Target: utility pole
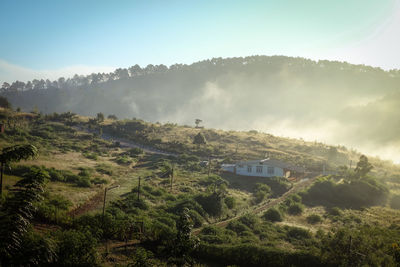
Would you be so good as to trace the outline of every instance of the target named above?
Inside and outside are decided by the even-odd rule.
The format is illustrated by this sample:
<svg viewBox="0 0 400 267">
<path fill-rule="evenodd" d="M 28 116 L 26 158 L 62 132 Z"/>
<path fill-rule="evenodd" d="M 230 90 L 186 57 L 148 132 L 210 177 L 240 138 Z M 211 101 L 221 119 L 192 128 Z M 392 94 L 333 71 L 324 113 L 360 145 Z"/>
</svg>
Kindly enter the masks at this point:
<svg viewBox="0 0 400 267">
<path fill-rule="evenodd" d="M 106 199 L 107 191 L 117 188 L 121 187 L 119 186 L 121 185 L 117 185 L 113 186 L 109 187 L 110 188 L 105 187 L 104 192 L 103 207 L 102 222 L 104 227 L 105 208 L 106 206 Z"/>
<path fill-rule="evenodd" d="M 139 175 L 138 186 L 138 192 L 137 199 L 139 202 L 140 198 L 140 186 L 141 178 Z"/>
<path fill-rule="evenodd" d="M 104 191 L 103 208 L 102 220 L 102 224 L 103 232 L 105 227 L 104 223 L 105 217 L 105 213 L 106 199 L 107 191 L 117 188 L 121 187 L 119 186 L 121 185 L 117 185 L 113 186 L 109 187 L 110 188 L 105 187 Z M 108 255 L 108 241 L 106 238 L 105 247 L 106 252 Z"/>
</svg>

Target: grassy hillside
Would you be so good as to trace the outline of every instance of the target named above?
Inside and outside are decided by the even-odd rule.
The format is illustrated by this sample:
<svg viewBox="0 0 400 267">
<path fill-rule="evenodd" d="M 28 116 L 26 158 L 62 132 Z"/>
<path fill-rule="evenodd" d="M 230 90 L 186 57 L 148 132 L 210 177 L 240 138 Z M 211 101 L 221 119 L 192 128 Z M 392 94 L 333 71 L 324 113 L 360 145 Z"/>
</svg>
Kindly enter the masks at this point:
<svg viewBox="0 0 400 267">
<path fill-rule="evenodd" d="M 6 206 L 14 197 L 13 186 L 18 180 L 24 179 L 37 170 L 47 177 L 43 199 L 33 205 L 37 208 L 33 221 L 34 230 L 24 239 L 28 240 L 18 253 L 31 251 L 30 243 L 47 238 L 55 241 L 58 258 L 52 261 L 57 266 L 80 263 L 87 266 L 125 264 L 160 266 L 195 262 L 199 266 L 235 264 L 241 266 L 264 266 L 268 263 L 275 266 L 348 265 L 353 263 L 394 266 L 398 260 L 398 252 L 394 246 L 400 237 L 397 200 L 400 186 L 399 166 L 378 159 L 368 158 L 374 167 L 367 177 L 357 177 L 354 168 L 360 156 L 356 151 L 313 142 L 278 137 L 254 131 L 243 132 L 196 128 L 171 124 L 155 124 L 139 120 L 103 120 L 66 113 L 47 115 L 2 110 L 1 115 L 6 126 L 5 133 L 0 134 L 0 148 L 18 144 L 33 144 L 39 149 L 39 156 L 35 159 L 12 164 L 5 171 L 4 186 L 6 195 L 1 203 L 2 218 L 8 218 Z M 267 155 L 307 168 L 308 177 L 317 180 L 299 191 L 293 191 L 305 181 L 292 183 L 283 178 L 261 179 L 219 173 L 219 164 L 238 160 L 263 158 Z M 353 251 L 367 255 L 360 260 L 347 251 L 349 236 L 353 238 Z M 323 162 L 338 175 L 316 178 L 322 171 Z M 102 209 L 104 189 L 116 185 L 120 186 L 107 192 L 106 211 L 103 218 Z M 200 132 L 208 143 L 201 145 L 193 144 L 193 138 Z M 211 175 L 206 166 L 200 165 L 211 155 Z M 350 202 L 357 199 L 358 207 L 341 204 L 347 197 Z M 126 142 L 144 147 L 142 149 L 120 146 Z M 30 255 L 22 258 L 9 258 L 9 262 L 20 263 Z M 156 150 L 173 153 L 171 155 L 151 153 Z M 339 166 L 348 165 L 353 160 L 351 171 Z M 270 208 L 265 212 L 256 213 L 262 207 Z M 186 230 L 195 228 L 191 237 Z M 272 208 L 268 203 L 278 203 Z"/>
</svg>

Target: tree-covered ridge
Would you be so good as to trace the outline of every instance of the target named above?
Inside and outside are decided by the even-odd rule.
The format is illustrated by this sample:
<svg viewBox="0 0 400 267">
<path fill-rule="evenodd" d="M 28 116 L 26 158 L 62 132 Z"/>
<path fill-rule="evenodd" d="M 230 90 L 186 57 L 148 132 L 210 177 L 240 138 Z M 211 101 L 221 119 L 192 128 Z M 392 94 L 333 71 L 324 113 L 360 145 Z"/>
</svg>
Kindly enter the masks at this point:
<svg viewBox="0 0 400 267">
<path fill-rule="evenodd" d="M 56 80 L 42 79 L 41 80 L 35 79 L 31 81 L 24 82 L 18 81 L 11 83 L 3 82 L 1 89 L 3 92 L 10 91 L 23 91 L 35 89 L 37 90 L 46 89 L 69 89 L 77 87 L 85 87 L 115 80 L 133 78 L 138 76 L 175 71 L 179 71 L 200 70 L 206 68 L 211 68 L 215 69 L 224 68 L 228 69 L 233 67 L 236 68 L 255 65 L 258 67 L 265 67 L 265 65 L 287 65 L 297 69 L 301 68 L 312 67 L 326 68 L 332 71 L 347 71 L 367 73 L 377 73 L 381 75 L 386 75 L 390 77 L 398 77 L 400 74 L 399 70 L 395 70 L 385 71 L 378 67 L 372 67 L 364 65 L 355 65 L 344 62 L 323 60 L 315 61 L 303 58 L 294 58 L 282 56 L 250 56 L 252 57 L 218 58 L 214 58 L 210 60 L 204 60 L 189 65 L 185 64 L 175 64 L 168 67 L 162 64 L 158 65 L 150 64 L 143 68 L 136 64 L 128 68 L 117 68 L 114 72 L 106 73 L 93 73 L 87 76 L 75 74 L 72 78 L 67 78 L 61 77 Z"/>
<path fill-rule="evenodd" d="M 192 125 L 197 117 L 203 121 L 202 125 L 219 129 L 249 130 L 254 129 L 279 135 L 303 137 L 309 140 L 323 140 L 330 143 L 365 148 L 367 152 L 374 151 L 395 155 L 395 148 L 400 142 L 398 135 L 397 108 L 400 103 L 399 91 L 400 77 L 398 70 L 387 71 L 366 66 L 330 61 L 314 61 L 302 58 L 295 58 L 280 56 L 254 56 L 243 58 L 220 58 L 198 62 L 190 65 L 154 66 L 150 65 L 144 68 L 137 66 L 127 69 L 118 69 L 114 73 L 77 76 L 68 79 L 62 78 L 57 81 L 31 81 L 32 86 L 20 83 L 4 87 L 1 94 L 9 99 L 13 107 L 28 111 L 36 110 L 45 113 L 72 111 L 80 114 L 93 116 L 100 112 L 106 115 L 113 114 L 120 118 L 130 118 L 134 117 L 154 122 L 173 122 Z"/>
</svg>

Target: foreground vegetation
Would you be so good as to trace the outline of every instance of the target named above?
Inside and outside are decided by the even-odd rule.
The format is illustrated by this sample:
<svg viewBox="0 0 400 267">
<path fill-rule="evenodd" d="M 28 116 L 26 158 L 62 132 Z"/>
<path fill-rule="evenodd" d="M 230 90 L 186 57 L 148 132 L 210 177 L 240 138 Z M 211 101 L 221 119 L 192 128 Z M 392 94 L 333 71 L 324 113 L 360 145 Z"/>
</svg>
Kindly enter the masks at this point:
<svg viewBox="0 0 400 267">
<path fill-rule="evenodd" d="M 167 124 L 152 124 L 137 120 L 124 120 L 106 119 L 103 113 L 94 118 L 81 117 L 71 113 L 44 115 L 36 113 L 25 113 L 4 109 L 0 115 L 7 128 L 0 136 L 2 155 L 13 148 L 29 145 L 31 153 L 23 156 L 23 151 L 15 150 L 21 157 L 0 157 L 4 167 L 4 180 L 0 211 L 0 257 L 2 266 L 111 266 L 182 266 L 187 265 L 210 266 L 398 266 L 400 262 L 400 224 L 399 197 L 400 179 L 398 166 L 366 157 L 342 147 L 332 147 L 253 132 L 228 132 Z M 308 179 L 321 174 L 324 161 L 333 175 L 321 176 L 299 193 L 283 195 L 298 183 L 281 178 L 255 179 L 219 173 L 219 165 L 224 162 L 263 157 L 266 153 L 296 165 L 306 166 Z M 266 205 L 275 199 L 282 199 L 277 205 L 258 214 L 255 209 Z M 123 141 L 129 141 L 143 148 L 125 147 L 121 145 Z M 349 160 L 359 162 L 354 169 L 346 167 Z M 102 212 L 104 189 L 107 189 L 104 216 Z M 193 142 L 200 131 L 205 142 Z M 162 154 L 152 153 L 150 148 L 170 152 Z"/>
</svg>

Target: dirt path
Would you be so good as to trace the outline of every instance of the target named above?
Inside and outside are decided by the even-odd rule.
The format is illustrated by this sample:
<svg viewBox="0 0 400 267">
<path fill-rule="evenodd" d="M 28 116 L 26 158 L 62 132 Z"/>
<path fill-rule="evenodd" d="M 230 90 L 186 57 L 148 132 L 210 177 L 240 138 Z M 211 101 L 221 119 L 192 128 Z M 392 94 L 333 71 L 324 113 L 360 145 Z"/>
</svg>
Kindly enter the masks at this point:
<svg viewBox="0 0 400 267">
<path fill-rule="evenodd" d="M 144 152 L 152 154 L 158 154 L 168 156 L 173 156 L 177 158 L 178 154 L 162 151 L 153 147 L 147 146 L 145 146 L 141 144 L 133 142 L 133 141 L 120 138 L 106 134 L 103 133 L 101 137 L 102 139 L 115 142 L 119 142 L 120 146 L 122 147 L 135 148 L 139 148 L 143 150 Z M 88 133 L 93 133 L 96 131 L 91 131 L 82 127 L 76 126 L 72 127 L 76 130 Z"/>
<path fill-rule="evenodd" d="M 302 189 L 311 184 L 318 176 L 315 176 L 315 177 L 303 179 L 304 180 L 299 182 L 281 196 L 278 198 L 266 203 L 263 205 L 259 207 L 257 207 L 250 211 L 250 213 L 257 214 L 258 214 L 282 202 L 288 198 L 291 195 L 298 192 Z M 221 221 L 203 226 L 203 227 L 195 229 L 194 228 L 192 234 L 198 235 L 202 229 L 206 226 L 210 226 L 225 227 L 229 222 L 237 219 L 244 214 L 240 214 L 236 216 L 222 221 Z"/>
<path fill-rule="evenodd" d="M 104 189 L 99 189 L 99 191 L 91 198 L 83 204 L 75 208 L 69 212 L 68 213 L 69 216 L 74 217 L 82 215 L 90 211 L 95 209 L 103 200 L 104 194 Z"/>
</svg>

